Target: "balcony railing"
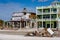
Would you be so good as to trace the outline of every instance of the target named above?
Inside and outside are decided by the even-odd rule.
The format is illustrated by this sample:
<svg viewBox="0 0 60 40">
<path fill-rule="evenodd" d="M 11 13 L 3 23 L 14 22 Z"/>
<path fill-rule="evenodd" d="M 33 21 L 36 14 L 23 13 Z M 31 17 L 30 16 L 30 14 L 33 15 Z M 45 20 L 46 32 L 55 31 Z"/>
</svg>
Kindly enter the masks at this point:
<svg viewBox="0 0 60 40">
<path fill-rule="evenodd" d="M 57 14 L 59 12 L 43 12 L 43 14 Z M 35 14 L 39 15 L 42 15 L 42 12 L 38 12 Z"/>
<path fill-rule="evenodd" d="M 50 19 L 37 19 L 37 21 L 50 21 Z M 58 19 L 54 18 L 56 19 L 51 19 L 51 21 L 56 21 Z"/>
</svg>

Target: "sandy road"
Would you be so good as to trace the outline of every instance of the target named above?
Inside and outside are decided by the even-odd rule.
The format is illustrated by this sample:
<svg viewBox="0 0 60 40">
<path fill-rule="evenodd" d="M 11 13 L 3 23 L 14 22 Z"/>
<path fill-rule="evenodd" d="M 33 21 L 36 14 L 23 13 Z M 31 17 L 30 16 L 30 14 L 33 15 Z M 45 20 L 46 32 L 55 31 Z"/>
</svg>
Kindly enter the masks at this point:
<svg viewBox="0 0 60 40">
<path fill-rule="evenodd" d="M 60 37 L 30 37 L 19 35 L 10 35 L 4 34 L 0 34 L 0 40 L 60 40 Z"/>
</svg>

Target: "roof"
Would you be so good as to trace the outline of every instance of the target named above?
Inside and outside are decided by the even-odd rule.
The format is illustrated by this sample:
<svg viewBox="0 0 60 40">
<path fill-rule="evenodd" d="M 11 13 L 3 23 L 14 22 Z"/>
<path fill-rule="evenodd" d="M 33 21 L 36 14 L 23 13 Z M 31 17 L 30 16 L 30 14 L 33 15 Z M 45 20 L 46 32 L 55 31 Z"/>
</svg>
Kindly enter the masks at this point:
<svg viewBox="0 0 60 40">
<path fill-rule="evenodd" d="M 13 14 L 18 13 L 25 13 L 23 12 L 13 12 Z M 25 12 L 28 13 L 35 13 L 33 12 Z"/>
<path fill-rule="evenodd" d="M 60 1 L 56 0 L 55 1 L 50 4 L 52 5 L 44 6 L 36 7 L 36 9 L 42 9 L 47 8 L 58 7 L 60 8 Z M 57 7 L 56 4 L 59 4 Z M 54 5 L 55 5 L 55 6 L 54 7 Z"/>
<path fill-rule="evenodd" d="M 60 5 L 60 1 L 58 0 L 56 0 L 52 2 L 51 5 L 56 5 L 54 6 L 59 5 Z"/>
</svg>

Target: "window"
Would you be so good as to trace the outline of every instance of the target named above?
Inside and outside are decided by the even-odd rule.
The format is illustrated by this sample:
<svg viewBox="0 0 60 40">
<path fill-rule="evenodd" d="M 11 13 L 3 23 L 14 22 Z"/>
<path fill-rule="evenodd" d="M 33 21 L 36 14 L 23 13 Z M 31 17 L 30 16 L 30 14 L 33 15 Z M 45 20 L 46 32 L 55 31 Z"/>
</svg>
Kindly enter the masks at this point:
<svg viewBox="0 0 60 40">
<path fill-rule="evenodd" d="M 43 18 L 50 18 L 50 15 L 43 15 Z"/>
<path fill-rule="evenodd" d="M 60 2 L 58 2 L 57 5 L 60 5 Z"/>
<path fill-rule="evenodd" d="M 45 13 L 50 12 L 50 9 L 43 9 L 44 14 Z"/>
<path fill-rule="evenodd" d="M 42 19 L 42 15 L 37 15 L 38 17 L 38 19 Z"/>
<path fill-rule="evenodd" d="M 42 9 L 38 9 L 39 12 L 42 13 Z"/>
<path fill-rule="evenodd" d="M 43 27 L 46 28 L 46 22 L 43 22 Z"/>
<path fill-rule="evenodd" d="M 52 18 L 56 18 L 58 16 L 56 14 L 52 14 L 51 17 Z"/>
<path fill-rule="evenodd" d="M 52 8 L 51 11 L 56 12 L 57 12 L 57 8 Z"/>
<path fill-rule="evenodd" d="M 47 28 L 50 28 L 50 24 L 47 24 Z"/>
</svg>

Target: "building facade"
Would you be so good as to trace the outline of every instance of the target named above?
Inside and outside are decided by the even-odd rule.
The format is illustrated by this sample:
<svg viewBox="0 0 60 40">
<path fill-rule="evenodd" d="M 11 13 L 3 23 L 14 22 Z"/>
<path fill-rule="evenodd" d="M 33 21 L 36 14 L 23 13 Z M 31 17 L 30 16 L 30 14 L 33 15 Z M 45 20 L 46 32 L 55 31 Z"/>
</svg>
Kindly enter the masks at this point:
<svg viewBox="0 0 60 40">
<path fill-rule="evenodd" d="M 7 24 L 9 28 L 9 26 L 10 26 L 14 28 L 34 28 L 35 26 L 34 27 L 35 23 L 35 21 L 36 17 L 35 19 L 36 13 L 32 12 L 28 12 L 25 7 L 22 12 L 13 12 L 12 17 L 10 21 L 9 20 Z"/>
<path fill-rule="evenodd" d="M 52 4 L 48 6 L 36 7 L 36 12 L 37 20 L 37 24 L 38 26 L 36 27 L 41 28 L 60 28 L 60 2 L 56 1 L 55 1 L 51 3 Z"/>
</svg>

